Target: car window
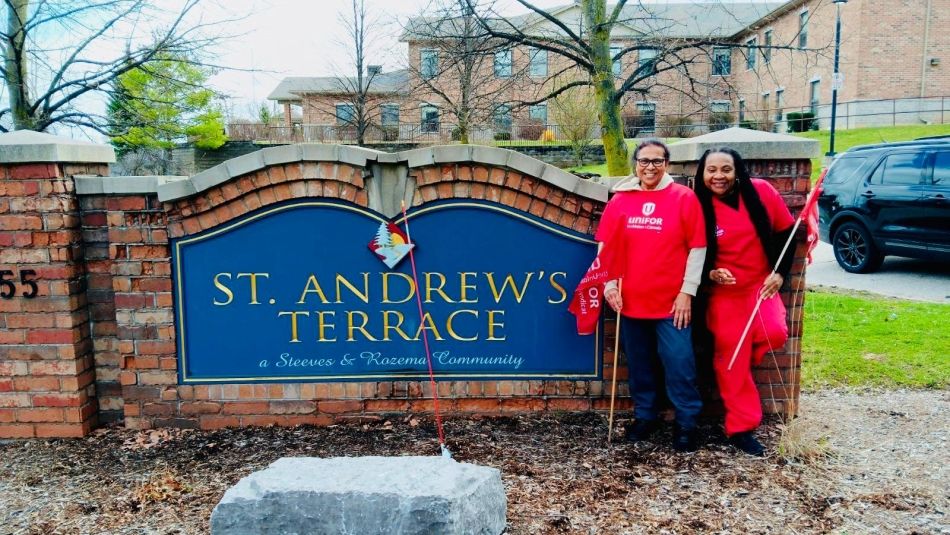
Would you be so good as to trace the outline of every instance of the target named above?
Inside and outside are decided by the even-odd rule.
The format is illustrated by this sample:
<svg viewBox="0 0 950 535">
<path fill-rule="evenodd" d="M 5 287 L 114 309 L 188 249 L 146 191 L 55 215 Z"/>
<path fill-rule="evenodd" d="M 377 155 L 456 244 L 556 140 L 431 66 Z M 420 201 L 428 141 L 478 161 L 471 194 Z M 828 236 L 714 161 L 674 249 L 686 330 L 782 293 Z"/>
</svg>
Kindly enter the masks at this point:
<svg viewBox="0 0 950 535">
<path fill-rule="evenodd" d="M 935 154 L 933 180 L 932 184 L 950 188 L 950 151 L 942 151 Z"/>
<path fill-rule="evenodd" d="M 867 160 L 867 158 L 845 158 L 843 157 L 834 162 L 825 178 L 825 182 L 830 184 L 846 182 Z"/>
<path fill-rule="evenodd" d="M 888 156 L 879 168 L 883 167 L 882 183 L 885 185 L 911 185 L 920 184 L 926 153 L 922 152 L 917 153 L 907 153 L 893 154 Z"/>
</svg>

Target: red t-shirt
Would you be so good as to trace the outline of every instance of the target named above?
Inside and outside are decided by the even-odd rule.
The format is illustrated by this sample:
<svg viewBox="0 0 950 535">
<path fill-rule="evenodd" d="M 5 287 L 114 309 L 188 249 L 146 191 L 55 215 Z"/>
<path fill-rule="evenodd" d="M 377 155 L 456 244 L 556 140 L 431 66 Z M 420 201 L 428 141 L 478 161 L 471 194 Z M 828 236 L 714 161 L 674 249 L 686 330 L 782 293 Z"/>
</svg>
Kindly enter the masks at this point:
<svg viewBox="0 0 950 535">
<path fill-rule="evenodd" d="M 642 191 L 638 190 L 617 192 L 606 207 L 595 237 L 599 241 L 604 241 L 613 236 L 623 236 L 626 261 L 623 270 L 622 296 L 623 304 L 622 315 L 633 318 L 654 319 L 670 317 L 673 303 L 682 286 L 689 249 L 706 246 L 703 217 L 701 207 L 693 191 L 684 186 L 675 183 L 661 190 Z M 621 233 L 613 234 L 618 225 L 624 225 Z"/>
<path fill-rule="evenodd" d="M 735 208 L 713 197 L 713 204 L 717 225 L 716 231 L 718 252 L 713 268 L 725 268 L 730 270 L 736 280 L 736 284 L 725 286 L 712 284 L 710 288 L 715 292 L 749 291 L 759 288 L 772 269 L 746 207 L 740 198 L 739 207 Z M 752 183 L 757 191 L 768 216 L 773 231 L 781 231 L 791 226 L 795 222 L 784 201 L 776 189 L 764 180 L 752 178 Z"/>
</svg>

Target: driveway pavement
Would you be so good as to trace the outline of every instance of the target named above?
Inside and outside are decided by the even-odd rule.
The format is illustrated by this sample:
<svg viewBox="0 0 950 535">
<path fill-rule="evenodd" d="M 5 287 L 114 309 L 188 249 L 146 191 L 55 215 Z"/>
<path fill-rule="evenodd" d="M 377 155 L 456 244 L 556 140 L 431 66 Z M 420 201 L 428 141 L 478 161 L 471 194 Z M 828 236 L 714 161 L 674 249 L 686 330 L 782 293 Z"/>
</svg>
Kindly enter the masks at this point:
<svg viewBox="0 0 950 535">
<path fill-rule="evenodd" d="M 865 291 L 887 296 L 917 300 L 950 304 L 950 264 L 887 256 L 879 271 L 869 274 L 851 274 L 840 268 L 835 260 L 831 245 L 821 242 L 815 249 L 813 263 L 807 267 L 806 280 L 809 287 L 822 286 Z"/>
</svg>

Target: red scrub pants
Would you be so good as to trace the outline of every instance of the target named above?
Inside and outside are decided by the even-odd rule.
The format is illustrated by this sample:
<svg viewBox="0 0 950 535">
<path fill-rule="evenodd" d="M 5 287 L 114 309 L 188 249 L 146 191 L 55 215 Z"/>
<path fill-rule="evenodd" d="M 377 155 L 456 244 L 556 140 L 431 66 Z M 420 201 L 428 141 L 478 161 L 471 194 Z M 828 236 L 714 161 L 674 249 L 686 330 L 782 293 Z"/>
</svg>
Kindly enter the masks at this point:
<svg viewBox="0 0 950 535">
<path fill-rule="evenodd" d="M 753 377 L 751 367 L 760 363 L 764 355 L 771 350 L 778 351 L 783 347 L 788 337 L 785 307 L 779 295 L 775 295 L 762 303 L 738 354 L 731 370 L 726 369 L 757 300 L 758 289 L 749 292 L 737 291 L 713 292 L 710 297 L 707 315 L 707 324 L 714 337 L 714 368 L 719 389 L 725 408 L 725 433 L 729 436 L 757 428 L 761 422 L 762 412 L 760 396 Z"/>
</svg>

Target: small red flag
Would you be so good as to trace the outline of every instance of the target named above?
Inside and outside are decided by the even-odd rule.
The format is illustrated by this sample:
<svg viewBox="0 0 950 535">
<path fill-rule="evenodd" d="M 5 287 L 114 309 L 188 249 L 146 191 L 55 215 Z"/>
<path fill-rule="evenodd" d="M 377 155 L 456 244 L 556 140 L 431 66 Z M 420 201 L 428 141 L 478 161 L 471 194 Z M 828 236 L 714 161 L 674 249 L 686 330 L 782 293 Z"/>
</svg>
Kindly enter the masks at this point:
<svg viewBox="0 0 950 535">
<path fill-rule="evenodd" d="M 804 208 L 802 214 L 806 227 L 807 256 L 808 264 L 813 262 L 812 253 L 819 241 L 819 220 L 817 202 L 821 192 L 823 181 L 828 171 L 827 168 L 822 171 L 807 200 Z"/>
<path fill-rule="evenodd" d="M 603 303 L 603 289 L 606 282 L 620 278 L 623 273 L 624 259 L 623 226 L 618 223 L 617 228 L 606 242 L 580 282 L 574 292 L 573 297 L 568 309 L 576 318 L 578 334 L 583 335 L 595 334 L 596 329 Z"/>
</svg>

